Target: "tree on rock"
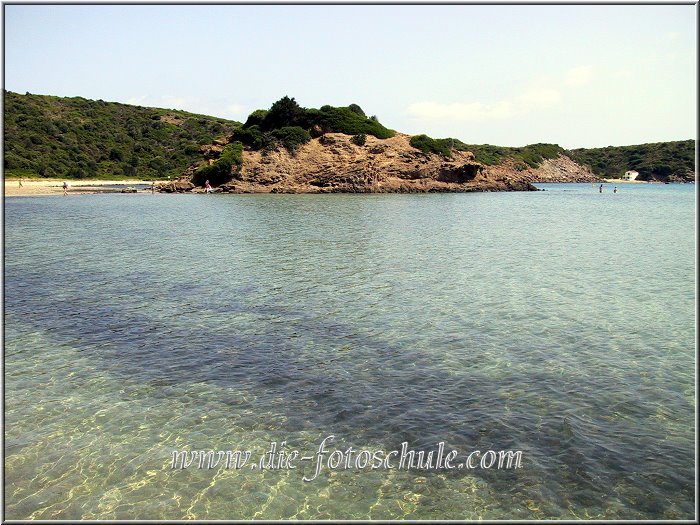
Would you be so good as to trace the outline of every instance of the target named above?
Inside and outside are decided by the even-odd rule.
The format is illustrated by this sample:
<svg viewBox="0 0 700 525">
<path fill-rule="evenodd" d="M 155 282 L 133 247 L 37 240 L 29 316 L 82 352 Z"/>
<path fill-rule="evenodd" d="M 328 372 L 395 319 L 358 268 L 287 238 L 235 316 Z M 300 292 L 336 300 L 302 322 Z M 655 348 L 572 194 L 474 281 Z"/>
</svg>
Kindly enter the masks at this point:
<svg viewBox="0 0 700 525">
<path fill-rule="evenodd" d="M 304 117 L 305 112 L 293 98 L 286 96 L 274 103 L 262 121 L 260 127 L 263 131 L 267 131 L 284 127 L 292 126 L 296 126 L 300 124 Z"/>
</svg>

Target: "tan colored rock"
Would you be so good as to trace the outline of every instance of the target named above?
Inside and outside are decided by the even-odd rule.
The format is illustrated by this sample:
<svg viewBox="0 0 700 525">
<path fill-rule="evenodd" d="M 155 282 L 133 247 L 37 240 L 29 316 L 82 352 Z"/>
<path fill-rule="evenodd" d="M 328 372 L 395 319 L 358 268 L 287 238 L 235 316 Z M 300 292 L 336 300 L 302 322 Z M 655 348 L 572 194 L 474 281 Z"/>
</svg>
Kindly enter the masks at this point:
<svg viewBox="0 0 700 525">
<path fill-rule="evenodd" d="M 241 193 L 320 193 L 341 192 L 364 193 L 397 192 L 454 192 L 535 190 L 530 182 L 574 182 L 594 180 L 591 172 L 565 156 L 545 161 L 536 169 L 518 170 L 512 160 L 497 166 L 485 166 L 475 160 L 472 152 L 454 151 L 451 159 L 435 154 L 426 154 L 412 147 L 409 135 L 398 133 L 390 139 L 378 139 L 368 134 L 365 145 L 359 146 L 351 142 L 351 136 L 339 133 L 324 133 L 291 153 L 283 148 L 268 152 L 245 150 L 243 157 L 243 165 L 231 181 L 220 187 L 222 192 Z M 196 166 L 187 170 L 180 179 L 191 182 Z M 209 151 L 223 146 L 214 144 Z"/>
<path fill-rule="evenodd" d="M 200 151 L 205 158 L 210 159 L 214 159 L 219 158 L 225 146 L 215 140 L 215 144 L 210 145 L 206 145 L 200 146 Z"/>
<path fill-rule="evenodd" d="M 488 166 L 486 169 L 490 177 L 497 180 L 512 179 L 531 183 L 540 182 L 562 182 L 566 183 L 575 182 L 595 182 L 601 180 L 586 166 L 580 165 L 565 155 L 561 155 L 557 158 L 553 159 L 546 159 L 536 168 L 528 168 L 524 170 L 519 170 L 515 162 L 510 160 L 496 166 Z"/>
</svg>

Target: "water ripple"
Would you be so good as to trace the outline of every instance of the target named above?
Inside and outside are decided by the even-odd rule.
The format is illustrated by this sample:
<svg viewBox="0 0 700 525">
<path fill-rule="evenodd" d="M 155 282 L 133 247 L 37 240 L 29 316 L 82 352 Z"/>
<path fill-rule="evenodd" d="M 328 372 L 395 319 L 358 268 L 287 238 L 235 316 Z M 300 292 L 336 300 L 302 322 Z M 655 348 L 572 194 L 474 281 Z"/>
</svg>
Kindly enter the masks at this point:
<svg viewBox="0 0 700 525">
<path fill-rule="evenodd" d="M 244 196 L 203 199 L 193 195 L 127 199 L 117 195 L 9 200 L 6 207 L 6 439 L 8 516 L 19 519 L 250 518 L 291 519 L 504 519 L 645 519 L 690 517 L 693 511 L 694 291 L 692 192 L 658 187 L 632 190 L 613 209 L 578 184 L 573 191 L 524 195 L 340 196 Z M 407 440 L 415 449 L 434 450 L 439 440 L 460 451 L 522 449 L 526 468 L 516 471 L 484 471 L 328 473 L 322 484 L 301 484 L 295 473 L 223 471 L 215 476 L 202 471 L 170 472 L 166 467 L 171 447 L 263 447 L 282 438 L 308 450 L 331 432 L 350 445 L 398 448 Z M 653 219 L 623 233 L 617 228 L 619 214 L 642 216 L 653 202 Z M 674 261 L 686 261 L 670 273 L 658 273 Z M 581 228 L 596 216 L 597 227 Z"/>
</svg>

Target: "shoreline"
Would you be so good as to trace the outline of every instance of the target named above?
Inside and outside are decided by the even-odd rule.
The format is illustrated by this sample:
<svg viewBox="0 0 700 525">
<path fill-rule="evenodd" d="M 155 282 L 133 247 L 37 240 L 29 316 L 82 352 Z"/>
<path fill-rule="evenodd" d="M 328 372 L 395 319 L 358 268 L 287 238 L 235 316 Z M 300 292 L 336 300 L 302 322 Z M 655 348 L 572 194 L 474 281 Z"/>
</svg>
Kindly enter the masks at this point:
<svg viewBox="0 0 700 525">
<path fill-rule="evenodd" d="M 149 188 L 138 188 L 135 193 L 151 193 L 150 186 L 152 182 L 156 183 L 156 193 L 162 193 L 162 186 L 176 181 L 168 180 L 160 180 L 154 181 L 131 179 L 117 179 L 113 180 L 99 179 L 83 179 L 79 180 L 66 180 L 70 186 L 67 191 L 68 195 L 115 193 L 120 193 L 120 189 L 102 187 L 119 185 L 125 187 L 139 185 Z M 25 197 L 40 196 L 63 195 L 63 179 L 22 179 L 22 187 L 19 187 L 19 178 L 4 179 L 4 197 Z M 663 184 L 658 181 L 632 181 L 620 179 L 601 179 L 600 183 L 619 184 Z M 203 193 L 202 189 L 197 188 L 191 193 Z M 233 193 L 258 193 L 253 191 L 232 192 Z M 330 193 L 327 190 L 313 193 Z M 539 181 L 532 184 L 545 183 L 548 181 Z M 228 192 L 215 191 L 215 193 L 230 193 Z"/>
<path fill-rule="evenodd" d="M 4 197 L 11 197 L 42 196 L 59 195 L 63 195 L 63 179 L 22 179 L 22 187 L 19 187 L 19 178 L 11 178 L 9 179 L 4 179 Z M 110 180 L 100 179 L 82 179 L 80 180 L 65 180 L 70 186 L 67 191 L 68 195 L 75 194 L 86 194 L 109 193 L 119 192 L 119 190 L 103 188 L 100 187 L 107 186 L 122 185 L 126 187 L 136 185 L 146 185 L 150 186 L 153 181 L 129 179 Z M 150 190 L 139 190 L 138 193 L 142 193 Z M 157 184 L 164 181 L 156 181 Z"/>
<path fill-rule="evenodd" d="M 661 183 L 660 181 L 656 181 L 634 180 L 619 179 L 609 178 L 600 179 L 602 183 L 626 184 L 646 184 Z"/>
</svg>

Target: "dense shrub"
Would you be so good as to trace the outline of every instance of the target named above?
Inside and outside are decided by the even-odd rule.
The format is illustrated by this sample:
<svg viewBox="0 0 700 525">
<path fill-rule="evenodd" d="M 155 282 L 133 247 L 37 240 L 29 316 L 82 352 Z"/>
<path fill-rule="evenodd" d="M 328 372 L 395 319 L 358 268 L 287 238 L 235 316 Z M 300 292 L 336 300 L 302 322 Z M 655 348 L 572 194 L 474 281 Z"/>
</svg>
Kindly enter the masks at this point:
<svg viewBox="0 0 700 525">
<path fill-rule="evenodd" d="M 342 133 L 349 135 L 354 135 L 362 133 L 375 136 L 376 138 L 385 139 L 393 137 L 395 132 L 386 128 L 376 120 L 369 119 L 353 111 L 347 107 L 335 107 L 325 106 L 320 109 L 320 114 L 317 121 L 312 123 L 318 125 L 333 132 Z"/>
<path fill-rule="evenodd" d="M 511 151 L 511 148 L 488 145 L 465 145 L 464 149 L 473 153 L 476 161 L 486 165 L 493 165 L 498 164 L 508 157 Z"/>
<path fill-rule="evenodd" d="M 193 184 L 203 186 L 208 179 L 212 186 L 217 186 L 230 181 L 233 177 L 232 171 L 240 169 L 243 161 L 242 159 L 243 145 L 239 142 L 235 142 L 225 146 L 219 158 L 211 164 L 200 167 L 195 173 L 193 177 Z"/>
<path fill-rule="evenodd" d="M 248 117 L 243 127 L 246 128 L 253 126 L 260 126 L 264 119 L 268 115 L 268 110 L 259 109 L 252 112 Z"/>
<path fill-rule="evenodd" d="M 299 125 L 305 129 L 309 130 L 315 126 L 324 127 L 320 125 L 323 113 L 320 109 L 310 108 L 309 109 L 305 109 L 303 117 Z M 331 131 L 327 129 L 324 131 L 328 132 Z"/>
<path fill-rule="evenodd" d="M 488 145 L 468 145 L 457 139 L 450 138 L 444 139 L 433 139 L 425 135 L 411 137 L 410 144 L 425 153 L 435 153 L 450 157 L 452 150 L 463 151 L 469 151 L 473 153 L 476 161 L 486 165 L 495 165 L 503 162 L 507 159 L 512 159 L 515 163 L 515 168 L 519 171 L 539 166 L 543 160 L 555 158 L 565 151 L 557 144 L 535 144 L 517 148 Z"/>
<path fill-rule="evenodd" d="M 355 104 L 349 104 L 348 109 L 359 115 L 363 117 L 367 117 L 366 116 L 364 112 L 359 105 Z"/>
<path fill-rule="evenodd" d="M 195 173 L 192 180 L 195 185 L 203 186 L 208 179 L 213 186 L 217 186 L 229 181 L 232 179 L 232 175 L 231 170 L 232 166 L 230 162 L 219 159 L 212 164 L 200 167 Z"/>
<path fill-rule="evenodd" d="M 521 171 L 528 168 L 535 168 L 540 165 L 543 160 L 555 158 L 565 151 L 557 144 L 535 144 L 517 148 L 488 145 L 469 145 L 456 141 L 455 149 L 466 151 L 471 151 L 475 156 L 475 160 L 486 165 L 493 165 L 501 163 L 509 158 L 515 160 L 516 168 Z"/>
<path fill-rule="evenodd" d="M 365 145 L 366 141 L 366 135 L 364 134 L 357 134 L 352 136 L 351 141 L 354 144 L 361 146 Z"/>
<path fill-rule="evenodd" d="M 263 133 L 257 125 L 254 125 L 247 128 L 246 127 L 242 127 L 235 130 L 230 139 L 232 141 L 239 141 L 243 144 L 257 150 L 268 147 L 273 141 L 273 137 L 268 133 Z"/>
<path fill-rule="evenodd" d="M 539 143 L 537 144 L 529 145 L 522 148 L 516 148 L 516 151 L 523 162 L 533 169 L 539 166 L 544 159 L 552 159 L 557 157 L 565 151 L 559 146 L 555 144 L 545 144 Z"/>
<path fill-rule="evenodd" d="M 116 148 L 112 148 L 110 151 L 109 156 L 109 160 L 116 161 L 122 161 L 123 159 L 123 155 L 122 151 Z"/>
<path fill-rule="evenodd" d="M 264 131 L 268 131 L 285 127 L 290 127 L 297 126 L 303 122 L 304 113 L 304 109 L 299 106 L 295 99 L 286 96 L 274 103 L 262 120 L 259 127 Z"/>
<path fill-rule="evenodd" d="M 312 136 L 304 129 L 298 126 L 289 126 L 276 129 L 271 132 L 272 135 L 280 145 L 284 146 L 288 151 L 293 152 L 300 146 L 310 141 Z"/>
<path fill-rule="evenodd" d="M 234 167 L 240 168 L 243 163 L 243 159 L 242 155 L 243 151 L 243 145 L 239 142 L 233 142 L 225 146 L 219 159 L 224 159 L 231 162 Z"/>
<path fill-rule="evenodd" d="M 250 115 L 244 125 L 232 134 L 231 139 L 240 141 L 247 146 L 255 150 L 268 149 L 281 144 L 291 151 L 309 140 L 311 130 L 316 137 L 323 133 L 335 132 L 354 136 L 371 135 L 381 139 L 393 137 L 396 133 L 381 125 L 376 117 L 367 118 L 358 104 L 352 104 L 347 107 L 334 107 L 326 104 L 319 109 L 312 108 L 304 109 L 292 98 L 286 96 L 273 104 L 269 111 L 257 110 Z"/>
<path fill-rule="evenodd" d="M 426 154 L 431 153 L 439 154 L 447 157 L 451 156 L 450 139 L 434 139 L 424 134 L 411 137 L 410 141 L 410 145 Z"/>
<path fill-rule="evenodd" d="M 553 159 L 559 156 L 564 150 L 556 144 L 529 144 L 531 145 L 520 148 L 514 148 L 515 152 L 515 156 L 530 167 L 535 168 L 541 164 L 544 159 Z"/>
</svg>

